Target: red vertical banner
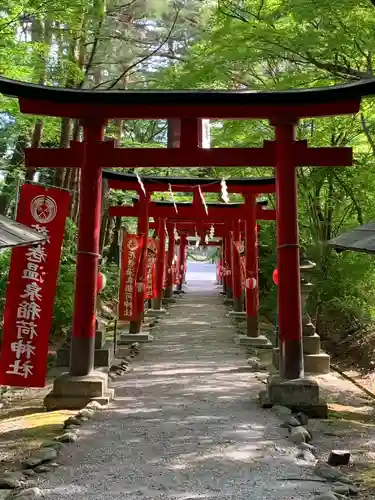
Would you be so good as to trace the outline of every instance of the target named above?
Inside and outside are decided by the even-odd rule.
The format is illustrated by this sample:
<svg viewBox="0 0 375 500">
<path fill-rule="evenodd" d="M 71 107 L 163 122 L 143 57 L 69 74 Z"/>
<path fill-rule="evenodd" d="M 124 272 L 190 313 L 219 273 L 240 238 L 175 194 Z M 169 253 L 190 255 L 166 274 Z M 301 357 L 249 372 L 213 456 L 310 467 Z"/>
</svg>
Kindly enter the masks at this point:
<svg viewBox="0 0 375 500">
<path fill-rule="evenodd" d="M 149 299 L 153 298 L 156 294 L 156 285 L 155 281 L 156 275 L 156 263 L 158 244 L 157 240 L 153 238 L 148 238 L 147 266 L 146 284 L 145 291 L 145 299 Z"/>
<path fill-rule="evenodd" d="M 121 269 L 119 303 L 119 319 L 122 320 L 134 321 L 137 317 L 136 298 L 136 282 L 137 274 L 140 262 L 141 253 L 143 242 L 143 237 L 135 234 L 128 234 L 123 238 L 122 245 Z"/>
<path fill-rule="evenodd" d="M 67 191 L 30 184 L 24 184 L 21 189 L 17 215 L 17 221 L 36 230 L 47 238 L 45 242 L 28 247 L 14 248 L 12 253 L 7 291 L 2 343 L 0 358 L 0 384 L 4 385 L 24 387 L 44 387 L 47 367 L 48 345 L 61 252 L 66 220 L 70 203 L 70 196 Z"/>
</svg>

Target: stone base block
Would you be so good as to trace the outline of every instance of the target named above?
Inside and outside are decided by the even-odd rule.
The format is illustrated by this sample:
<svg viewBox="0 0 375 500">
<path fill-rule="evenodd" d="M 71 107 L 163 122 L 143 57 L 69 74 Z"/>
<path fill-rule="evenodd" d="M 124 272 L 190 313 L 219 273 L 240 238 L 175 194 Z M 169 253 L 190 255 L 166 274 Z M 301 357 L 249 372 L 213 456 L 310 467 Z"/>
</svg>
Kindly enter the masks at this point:
<svg viewBox="0 0 375 500">
<path fill-rule="evenodd" d="M 304 354 L 304 366 L 305 372 L 317 374 L 326 374 L 330 372 L 330 356 L 327 354 L 322 352 L 318 354 Z"/>
<path fill-rule="evenodd" d="M 114 390 L 108 388 L 108 378 L 107 374 L 95 371 L 86 376 L 76 377 L 72 376 L 68 373 L 65 373 L 55 379 L 53 389 L 44 399 L 44 405 L 48 411 L 64 409 L 71 410 L 81 409 L 86 406 L 89 402 L 94 400 L 103 405 L 107 405 L 114 395 Z"/>
<path fill-rule="evenodd" d="M 247 315 L 246 311 L 230 311 L 229 314 L 229 318 L 237 320 L 245 320 L 247 319 Z"/>
<path fill-rule="evenodd" d="M 95 349 L 94 354 L 94 367 L 110 367 L 114 356 L 114 343 L 111 341 L 106 341 L 101 349 Z M 60 367 L 69 367 L 70 361 L 70 347 L 64 347 L 57 350 L 56 366 Z"/>
<path fill-rule="evenodd" d="M 266 336 L 251 337 L 244 335 L 240 335 L 236 337 L 235 336 L 234 342 L 239 345 L 243 345 L 252 347 L 265 348 L 272 348 L 272 344 Z"/>
<path fill-rule="evenodd" d="M 225 305 L 232 305 L 233 303 L 233 299 L 231 298 L 225 298 L 227 299 L 223 299 L 225 300 L 223 301 Z"/>
<path fill-rule="evenodd" d="M 128 345 L 136 342 L 141 343 L 145 343 L 150 342 L 153 340 L 153 336 L 148 333 L 131 334 L 127 333 L 123 333 L 118 340 L 118 345 Z"/>
<path fill-rule="evenodd" d="M 274 348 L 272 354 L 272 362 L 274 367 L 278 370 L 279 370 L 279 365 L 280 357 L 279 359 L 280 354 L 280 350 L 277 346 L 277 348 Z"/>
<path fill-rule="evenodd" d="M 315 418 L 328 419 L 328 406 L 326 402 L 321 401 L 316 404 L 304 404 L 289 406 L 292 411 L 296 413 L 301 412 L 305 413 L 309 418 Z M 269 399 L 268 394 L 266 390 L 259 392 L 259 401 L 262 408 L 272 408 L 273 404 Z"/>
<path fill-rule="evenodd" d="M 320 402 L 319 397 L 319 386 L 316 381 L 307 377 L 293 380 L 285 379 L 277 375 L 275 376 L 270 376 L 267 381 L 267 392 L 269 400 L 273 405 L 277 404 L 288 407 L 300 405 L 306 405 L 317 404 Z"/>
<path fill-rule="evenodd" d="M 163 316 L 168 313 L 167 312 L 165 309 L 148 309 L 146 313 L 145 314 L 145 318 L 150 317 L 158 317 Z"/>
<path fill-rule="evenodd" d="M 330 356 L 325 353 L 321 352 L 318 354 L 304 354 L 304 369 L 306 373 L 317 374 L 326 374 L 330 372 Z M 279 348 L 274 348 L 272 355 L 272 360 L 273 364 L 278 371 L 279 369 L 279 355 Z"/>
<path fill-rule="evenodd" d="M 303 339 L 303 350 L 304 354 L 319 354 L 320 352 L 320 336 L 317 334 L 315 334 L 311 336 L 304 336 Z"/>
<path fill-rule="evenodd" d="M 168 304 L 173 304 L 177 303 L 177 299 L 173 297 L 166 297 L 162 299 L 163 303 Z"/>
</svg>

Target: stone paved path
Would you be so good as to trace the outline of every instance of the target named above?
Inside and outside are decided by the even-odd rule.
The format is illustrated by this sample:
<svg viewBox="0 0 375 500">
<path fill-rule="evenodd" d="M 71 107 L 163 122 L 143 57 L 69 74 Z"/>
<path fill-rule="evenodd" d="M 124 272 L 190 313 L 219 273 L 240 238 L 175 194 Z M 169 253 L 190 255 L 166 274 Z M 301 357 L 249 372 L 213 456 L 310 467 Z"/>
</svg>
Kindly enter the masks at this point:
<svg viewBox="0 0 375 500">
<path fill-rule="evenodd" d="M 245 353 L 233 343 L 225 308 L 220 297 L 209 283 L 189 282 L 188 292 L 171 310 L 171 315 L 163 319 L 154 334 L 154 342 L 146 347 L 133 372 L 116 382 L 117 398 L 109 409 L 97 414 L 94 420 L 86 423 L 79 440 L 68 447 L 61 459 L 62 466 L 42 482 L 46 497 L 55 500 L 71 498 L 77 500 L 164 499 L 169 500 L 198 499 L 269 500 L 313 499 L 315 492 L 325 488 L 321 483 L 309 480 L 312 466 L 296 460 L 297 449 L 284 438 L 285 431 L 271 411 L 261 410 L 256 403 L 257 393 L 264 387 L 253 374 L 243 369 L 246 364 Z"/>
</svg>

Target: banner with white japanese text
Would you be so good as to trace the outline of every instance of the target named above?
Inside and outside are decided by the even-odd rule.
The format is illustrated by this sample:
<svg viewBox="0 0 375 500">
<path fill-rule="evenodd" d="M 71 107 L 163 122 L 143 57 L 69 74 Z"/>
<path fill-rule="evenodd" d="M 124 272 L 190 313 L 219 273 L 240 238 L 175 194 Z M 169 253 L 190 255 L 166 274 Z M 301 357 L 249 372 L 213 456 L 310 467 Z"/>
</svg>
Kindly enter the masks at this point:
<svg viewBox="0 0 375 500">
<path fill-rule="evenodd" d="M 121 271 L 120 282 L 119 307 L 119 319 L 122 320 L 135 321 L 137 314 L 137 309 L 136 282 L 139 265 L 140 263 L 141 251 L 143 244 L 143 237 L 133 234 L 126 234 L 123 239 L 122 246 Z"/>
<path fill-rule="evenodd" d="M 145 299 L 152 299 L 156 294 L 156 262 L 158 247 L 158 241 L 153 238 L 148 238 L 147 266 L 147 271 L 145 293 Z"/>
<path fill-rule="evenodd" d="M 2 344 L 0 356 L 0 384 L 21 387 L 44 387 L 47 367 L 48 345 L 60 259 L 66 219 L 70 203 L 69 191 L 30 184 L 24 184 L 21 189 L 16 220 L 47 237 L 45 242 L 28 247 L 13 248 L 12 252 L 5 308 Z"/>
</svg>

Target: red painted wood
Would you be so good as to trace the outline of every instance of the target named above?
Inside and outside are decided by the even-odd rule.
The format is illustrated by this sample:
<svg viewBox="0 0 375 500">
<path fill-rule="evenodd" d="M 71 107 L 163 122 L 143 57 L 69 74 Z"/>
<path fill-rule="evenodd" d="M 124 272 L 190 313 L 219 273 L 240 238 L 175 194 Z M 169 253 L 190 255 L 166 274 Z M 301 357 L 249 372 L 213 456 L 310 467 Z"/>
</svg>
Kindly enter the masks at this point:
<svg viewBox="0 0 375 500">
<path fill-rule="evenodd" d="M 252 193 L 256 194 L 263 193 L 275 193 L 275 186 L 274 182 L 271 178 L 269 184 L 249 185 L 241 185 L 235 186 L 231 185 L 227 185 L 228 191 L 230 193 Z M 114 189 L 134 191 L 138 191 L 139 187 L 138 182 L 134 183 L 134 182 L 112 180 L 108 180 L 108 184 L 109 188 Z M 153 183 L 144 184 L 149 192 L 164 192 L 168 191 L 168 185 L 161 183 L 159 184 Z M 209 192 L 220 193 L 221 191 L 220 181 L 218 178 L 218 183 L 206 185 L 201 185 L 202 192 Z M 173 192 L 194 192 L 195 186 L 187 185 L 172 185 Z"/>
<path fill-rule="evenodd" d="M 174 230 L 173 225 L 167 224 L 168 239 L 167 260 L 166 273 L 167 271 L 166 288 L 166 296 L 171 298 L 173 290 L 173 278 L 172 267 L 174 255 L 174 245 L 175 247 Z"/>
<path fill-rule="evenodd" d="M 257 229 L 256 218 L 256 202 L 255 197 L 251 195 L 247 195 L 245 199 L 246 212 L 245 247 L 246 277 L 248 279 L 256 279 L 256 284 L 255 288 L 246 287 L 246 308 L 247 316 L 257 318 L 258 314 L 259 302 L 258 267 Z M 252 332 L 248 330 L 248 334 L 257 335 L 257 331 Z"/>
<path fill-rule="evenodd" d="M 93 341 L 95 333 L 97 286 L 99 254 L 99 243 L 102 196 L 102 170 L 99 160 L 94 153 L 93 143 L 103 140 L 104 132 L 104 123 L 94 120 L 86 122 L 84 128 L 85 134 L 83 146 L 85 150 L 84 161 L 81 168 L 80 191 L 80 210 L 76 267 L 76 277 L 73 320 L 72 337 L 73 341 L 70 368 L 70 374 L 76 376 L 85 376 L 93 369 L 94 347 Z"/>
<path fill-rule="evenodd" d="M 275 128 L 277 147 L 277 159 L 276 178 L 277 191 L 276 195 L 277 203 L 277 261 L 279 286 L 278 287 L 278 315 L 280 342 L 280 373 L 282 377 L 293 379 L 303 376 L 302 333 L 300 290 L 299 250 L 298 218 L 297 185 L 296 172 L 291 145 L 294 138 L 295 128 L 295 123 L 276 123 Z"/>
<path fill-rule="evenodd" d="M 151 202 L 149 208 L 149 217 L 158 218 L 165 218 L 172 219 L 175 221 L 183 219 L 190 221 L 195 215 L 198 220 L 216 221 L 231 220 L 235 218 L 239 219 L 245 216 L 243 208 L 227 208 L 224 204 L 222 209 L 218 207 L 212 208 L 208 207 L 208 216 L 204 212 L 194 213 L 194 207 L 179 207 L 177 216 L 173 207 L 169 207 L 157 206 Z M 139 207 L 119 206 L 114 206 L 109 208 L 109 214 L 112 216 L 137 217 L 139 212 Z M 276 216 L 275 210 L 268 210 L 257 207 L 256 216 L 258 220 L 275 220 Z"/>
<path fill-rule="evenodd" d="M 189 148 L 115 148 L 113 141 L 106 141 L 92 146 L 95 150 L 98 160 L 103 168 L 159 167 L 209 167 L 213 165 L 220 167 L 241 166 L 274 166 L 276 159 L 276 149 L 274 141 L 265 141 L 263 148 L 220 148 L 204 149 L 194 146 L 193 142 Z M 294 165 L 299 166 L 319 166 L 323 167 L 336 166 L 347 166 L 352 165 L 352 148 L 309 148 L 306 141 L 296 141 L 291 146 L 294 157 Z M 83 157 L 83 145 L 79 143 L 73 143 L 73 147 L 68 149 L 60 148 L 26 148 L 25 153 L 26 167 L 77 167 L 81 165 Z"/>
<path fill-rule="evenodd" d="M 149 196 L 147 193 L 140 201 L 139 205 L 140 209 L 138 217 L 138 226 L 137 231 L 143 238 L 143 244 L 137 278 L 137 313 L 138 319 L 134 322 L 138 324 L 138 331 L 140 331 L 144 310 L 144 302 L 145 290 L 147 275 L 147 261 L 148 243 L 149 221 L 148 206 L 149 208 Z"/>
<path fill-rule="evenodd" d="M 165 219 L 159 219 L 158 222 L 157 234 L 158 242 L 158 248 L 156 266 L 156 299 L 161 299 L 163 290 L 164 279 L 165 261 L 165 252 L 166 234 Z"/>
<path fill-rule="evenodd" d="M 240 241 L 240 233 L 239 220 L 233 220 L 232 223 L 231 241 L 232 245 L 231 249 L 232 259 L 232 273 L 233 281 L 232 279 L 233 291 L 233 299 L 237 301 L 242 300 L 242 288 L 241 271 L 239 254 L 237 250 L 233 246 L 233 241 Z"/>
<path fill-rule="evenodd" d="M 223 119 L 247 119 L 251 118 L 270 119 L 280 116 L 294 118 L 328 116 L 358 113 L 360 106 L 360 98 L 339 102 L 292 105 L 261 105 L 257 106 L 251 105 L 216 105 L 172 105 L 168 106 L 155 104 L 142 106 L 137 104 L 133 106 L 125 105 L 112 105 L 59 103 L 48 101 L 19 98 L 19 106 L 22 113 L 38 115 L 77 118 L 91 117 L 106 119 L 118 118 L 123 119 L 147 119 L 200 118 Z"/>
</svg>

